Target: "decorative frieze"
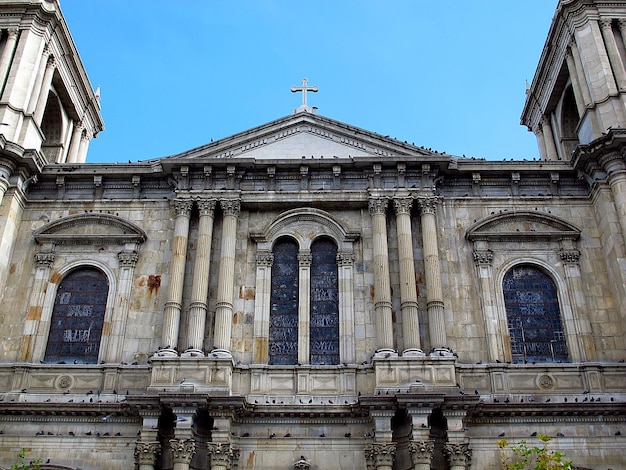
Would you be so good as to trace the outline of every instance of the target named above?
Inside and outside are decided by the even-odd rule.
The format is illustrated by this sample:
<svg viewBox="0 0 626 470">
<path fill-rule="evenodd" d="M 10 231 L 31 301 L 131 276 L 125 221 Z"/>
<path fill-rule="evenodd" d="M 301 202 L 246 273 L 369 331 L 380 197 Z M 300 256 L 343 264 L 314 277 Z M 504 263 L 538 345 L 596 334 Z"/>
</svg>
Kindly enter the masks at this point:
<svg viewBox="0 0 626 470">
<path fill-rule="evenodd" d="M 195 441 L 192 439 L 171 439 L 169 440 L 173 457 L 174 463 L 182 463 L 189 464 L 195 452 Z"/>
<path fill-rule="evenodd" d="M 144 442 L 138 441 L 135 445 L 134 455 L 136 464 L 139 465 L 155 465 L 157 456 L 161 449 L 160 443 L 155 441 L 151 442 Z"/>
<path fill-rule="evenodd" d="M 273 253 L 269 251 L 264 250 L 256 252 L 256 263 L 257 267 L 272 267 L 274 261 L 274 257 Z"/>
<path fill-rule="evenodd" d="M 451 467 L 461 467 L 466 468 L 469 463 L 471 459 L 472 452 L 467 443 L 449 443 L 444 445 L 444 453 Z"/>
</svg>

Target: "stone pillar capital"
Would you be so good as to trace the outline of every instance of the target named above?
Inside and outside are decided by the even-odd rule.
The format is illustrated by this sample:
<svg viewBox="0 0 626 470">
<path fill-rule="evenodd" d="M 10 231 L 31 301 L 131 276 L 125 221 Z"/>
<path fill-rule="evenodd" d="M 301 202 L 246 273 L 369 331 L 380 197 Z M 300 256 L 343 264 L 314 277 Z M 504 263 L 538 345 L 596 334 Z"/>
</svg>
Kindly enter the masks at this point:
<svg viewBox="0 0 626 470">
<path fill-rule="evenodd" d="M 190 199 L 171 199 L 171 204 L 176 212 L 176 216 L 184 216 L 189 217 L 193 206 L 193 201 Z"/>
<path fill-rule="evenodd" d="M 56 60 L 54 56 L 53 55 L 49 55 L 47 59 L 46 67 L 49 68 L 54 68 L 56 65 Z"/>
<path fill-rule="evenodd" d="M 437 197 L 433 196 L 428 197 L 418 197 L 417 200 L 421 215 L 431 214 L 434 215 L 436 211 Z"/>
<path fill-rule="evenodd" d="M 274 260 L 274 256 L 272 252 L 268 250 L 259 250 L 256 255 L 256 263 L 258 267 L 272 267 Z"/>
<path fill-rule="evenodd" d="M 411 209 L 413 202 L 413 197 L 393 197 L 393 203 L 396 215 L 405 214 L 410 215 Z"/>
<path fill-rule="evenodd" d="M 338 266 L 352 266 L 354 265 L 355 257 L 354 253 L 350 252 L 339 251 L 336 257 Z"/>
<path fill-rule="evenodd" d="M 174 463 L 180 463 L 189 464 L 191 461 L 195 452 L 195 441 L 192 439 L 170 439 L 169 442 L 170 442 L 173 459 Z"/>
<path fill-rule="evenodd" d="M 136 464 L 141 465 L 154 465 L 156 462 L 156 458 L 161 449 L 160 443 L 156 441 L 150 442 L 143 442 L 139 441 L 141 442 L 136 442 L 134 453 L 135 460 Z"/>
<path fill-rule="evenodd" d="M 480 249 L 473 251 L 473 255 L 474 261 L 477 266 L 486 265 L 491 265 L 493 261 L 493 251 L 489 250 Z"/>
<path fill-rule="evenodd" d="M 580 256 L 581 254 L 579 250 L 575 249 L 561 249 L 559 252 L 559 256 L 564 263 L 571 264 L 579 264 Z"/>
<path fill-rule="evenodd" d="M 17 37 L 19 33 L 19 28 L 15 27 L 12 27 L 7 29 L 8 38 L 15 40 Z"/>
<path fill-rule="evenodd" d="M 611 30 L 613 21 L 612 20 L 611 18 L 608 18 L 604 17 L 606 18 L 601 18 L 598 20 L 599 26 L 600 24 L 601 29 L 606 30 Z"/>
<path fill-rule="evenodd" d="M 458 467 L 467 468 L 467 466 L 471 460 L 472 451 L 467 443 L 449 443 L 444 445 L 444 453 L 447 458 L 449 463 L 451 467 Z"/>
<path fill-rule="evenodd" d="M 222 467 L 229 470 L 236 461 L 239 454 L 239 450 L 234 448 L 228 443 L 217 443 L 209 442 L 207 445 L 207 450 L 210 458 L 211 468 Z"/>
<path fill-rule="evenodd" d="M 302 252 L 298 253 L 298 259 L 299 265 L 300 267 L 304 267 L 311 266 L 312 260 L 312 256 L 309 250 L 305 252 Z"/>
<path fill-rule="evenodd" d="M 294 470 L 308 470 L 311 468 L 311 464 L 303 457 L 305 456 L 301 456 L 299 460 L 294 463 Z"/>
<path fill-rule="evenodd" d="M 434 450 L 434 441 L 430 440 L 422 441 L 413 440 L 409 442 L 409 453 L 410 451 L 413 466 L 416 466 L 420 464 L 426 464 L 430 465 L 432 457 Z"/>
<path fill-rule="evenodd" d="M 122 251 L 118 253 L 118 259 L 121 267 L 134 268 L 138 260 L 138 255 L 136 251 L 132 251 L 126 250 L 127 251 Z"/>
<path fill-rule="evenodd" d="M 49 268 L 55 260 L 55 253 L 51 252 L 37 252 L 35 255 L 35 262 L 38 268 L 40 267 L 45 268 Z"/>
<path fill-rule="evenodd" d="M 382 444 L 375 443 L 365 449 L 365 456 L 367 461 L 373 463 L 373 468 L 386 467 L 391 468 L 392 466 L 396 451 L 396 443 Z"/>
<path fill-rule="evenodd" d="M 240 204 L 240 199 L 220 199 L 220 205 L 224 214 L 231 216 L 238 217 L 241 209 Z"/>
<path fill-rule="evenodd" d="M 208 216 L 213 217 L 215 209 L 217 203 L 217 199 L 213 198 L 207 198 L 199 197 L 195 199 L 201 216 Z"/>
<path fill-rule="evenodd" d="M 388 206 L 388 199 L 381 197 L 371 197 L 368 202 L 368 209 L 371 216 L 378 215 L 386 215 L 386 211 Z"/>
</svg>

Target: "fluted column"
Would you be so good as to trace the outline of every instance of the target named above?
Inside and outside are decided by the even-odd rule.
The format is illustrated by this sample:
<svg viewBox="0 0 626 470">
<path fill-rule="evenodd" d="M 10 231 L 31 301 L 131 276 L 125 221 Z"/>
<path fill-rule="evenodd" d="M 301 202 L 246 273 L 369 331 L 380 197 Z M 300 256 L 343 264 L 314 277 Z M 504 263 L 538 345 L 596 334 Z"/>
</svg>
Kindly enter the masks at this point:
<svg viewBox="0 0 626 470">
<path fill-rule="evenodd" d="M 49 46 L 45 45 L 40 62 L 39 70 L 38 70 L 35 83 L 31 95 L 26 112 L 27 114 L 31 114 L 35 111 L 39 99 L 40 91 L 41 91 L 50 52 Z"/>
<path fill-rule="evenodd" d="M 396 451 L 396 443 L 389 443 L 387 444 L 372 444 L 365 449 L 365 457 L 368 464 L 368 468 L 372 468 L 376 470 L 392 470 L 393 466 L 393 463 Z"/>
<path fill-rule="evenodd" d="M 298 253 L 299 273 L 299 292 L 298 315 L 298 364 L 308 364 L 310 361 L 310 293 L 311 271 L 312 256 L 309 250 Z"/>
<path fill-rule="evenodd" d="M 444 453 L 449 463 L 450 470 L 465 470 L 469 468 L 472 453 L 467 443 L 449 443 L 444 446 Z"/>
<path fill-rule="evenodd" d="M 473 252 L 474 261 L 477 269 L 480 289 L 480 296 L 487 339 L 488 358 L 489 362 L 503 361 L 505 358 L 510 362 L 510 357 L 504 357 L 505 351 L 500 339 L 504 336 L 499 330 L 499 321 L 496 307 L 494 304 L 495 294 L 492 287 L 493 283 L 492 263 L 493 261 L 493 252 L 485 246 L 481 244 Z"/>
<path fill-rule="evenodd" d="M 0 58 L 0 83 L 6 83 L 6 79 L 15 50 L 19 33 L 19 28 L 9 28 L 8 31 L 7 41 L 3 50 L 2 54 Z"/>
<path fill-rule="evenodd" d="M 547 116 L 543 116 L 541 120 L 541 124 L 543 132 L 544 140 L 546 151 L 546 160 L 558 160 L 558 154 L 550 121 L 550 118 Z"/>
<path fill-rule="evenodd" d="M 446 328 L 444 314 L 443 292 L 441 282 L 441 273 L 439 261 L 439 257 L 435 211 L 437 201 L 436 197 L 419 197 L 418 201 L 421 217 L 425 274 L 425 278 L 427 302 L 427 311 L 429 323 L 429 331 L 431 347 L 438 349 L 447 347 Z"/>
<path fill-rule="evenodd" d="M 196 200 L 199 211 L 199 223 L 197 249 L 194 264 L 193 280 L 189 319 L 186 356 L 204 356 L 203 345 L 207 313 L 207 303 L 212 237 L 215 207 L 217 200 L 200 198 Z"/>
<path fill-rule="evenodd" d="M 409 450 L 413 467 L 412 470 L 431 470 L 431 462 L 434 450 L 434 441 L 430 440 L 424 440 L 420 441 L 416 440 L 411 440 L 409 443 Z"/>
<path fill-rule="evenodd" d="M 389 200 L 379 197 L 374 197 L 369 200 L 369 211 L 372 218 L 373 234 L 373 263 L 375 287 L 374 296 L 374 308 L 376 317 L 377 337 L 377 352 L 387 354 L 394 353 L 391 293 L 390 287 L 389 264 L 386 221 L 386 211 Z"/>
<path fill-rule="evenodd" d="M 66 160 L 67 163 L 75 163 L 79 161 L 79 150 L 82 136 L 83 128 L 83 123 L 75 120 L 74 125 L 72 132 L 72 136 Z"/>
<path fill-rule="evenodd" d="M 169 441 L 171 445 L 171 450 L 173 457 L 173 464 L 174 462 L 173 470 L 189 470 L 191 461 L 195 452 L 195 441 L 192 439 L 170 439 Z"/>
<path fill-rule="evenodd" d="M 207 445 L 207 449 L 211 465 L 211 470 L 231 470 L 236 464 L 237 458 L 239 453 L 239 449 L 235 449 L 228 443 L 217 443 L 209 442 Z"/>
<path fill-rule="evenodd" d="M 177 346 L 179 329 L 180 315 L 182 307 L 182 297 L 188 240 L 190 216 L 193 201 L 189 199 L 173 199 L 172 204 L 176 212 L 176 216 L 174 232 L 174 238 L 172 244 L 172 256 L 170 264 L 170 275 L 167 301 L 165 305 L 165 310 L 162 341 L 162 349 L 158 354 L 174 356 L 178 354 L 175 349 Z"/>
<path fill-rule="evenodd" d="M 36 271 L 31 293 L 29 305 L 25 320 L 22 341 L 20 351 L 20 361 L 32 361 L 35 339 L 38 332 L 45 298 L 47 284 L 50 277 L 50 268 L 55 259 L 55 254 L 49 250 L 44 252 L 37 252 L 35 255 Z M 37 359 L 44 359 L 42 357 Z"/>
<path fill-rule="evenodd" d="M 404 344 L 403 356 L 423 356 L 424 354 L 421 348 L 419 326 L 417 294 L 413 250 L 411 222 L 410 214 L 413 201 L 411 197 L 393 198 L 396 217 L 398 249 L 399 253 L 400 291 Z"/>
<path fill-rule="evenodd" d="M 56 65 L 54 56 L 49 56 L 47 61 L 43 79 L 39 93 L 35 110 L 34 117 L 35 122 L 40 126 L 43 117 L 51 85 L 54 72 Z"/>
<path fill-rule="evenodd" d="M 612 27 L 612 18 L 604 18 L 599 20 L 601 32 L 607 52 L 609 60 L 616 82 L 618 89 L 622 90 L 626 89 L 626 74 L 623 63 L 618 50 Z"/>
<path fill-rule="evenodd" d="M 223 222 L 217 298 L 216 312 L 215 316 L 214 353 L 222 353 L 230 357 L 233 310 L 233 291 L 237 224 L 240 211 L 240 199 L 222 199 L 220 203 L 223 213 Z"/>
<path fill-rule="evenodd" d="M 134 455 L 135 457 L 135 462 L 139 470 L 154 470 L 154 466 L 156 463 L 157 456 L 160 451 L 161 447 L 160 443 L 156 441 L 150 442 L 144 442 L 138 441 L 135 445 Z"/>
</svg>

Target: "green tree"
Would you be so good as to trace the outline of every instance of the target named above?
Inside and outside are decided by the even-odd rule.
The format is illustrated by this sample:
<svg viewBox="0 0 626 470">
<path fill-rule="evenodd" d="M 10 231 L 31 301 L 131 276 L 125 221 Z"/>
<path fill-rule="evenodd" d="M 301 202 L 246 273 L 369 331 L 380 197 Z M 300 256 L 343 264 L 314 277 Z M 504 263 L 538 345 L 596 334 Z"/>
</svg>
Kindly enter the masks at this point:
<svg viewBox="0 0 626 470">
<path fill-rule="evenodd" d="M 502 439 L 497 442 L 500 449 L 500 456 L 502 468 L 504 470 L 572 470 L 572 465 L 570 461 L 565 460 L 565 455 L 560 452 L 549 450 L 548 445 L 551 439 L 549 436 L 539 434 L 537 437 L 541 442 L 540 446 L 529 446 L 524 440 L 515 445 L 509 445 L 506 439 Z"/>
<path fill-rule="evenodd" d="M 20 453 L 19 453 L 17 457 L 17 461 L 10 467 L 10 470 L 40 470 L 42 460 L 40 459 L 29 461 L 31 462 L 27 464 L 24 460 L 26 456 L 26 449 L 22 449 Z"/>
</svg>

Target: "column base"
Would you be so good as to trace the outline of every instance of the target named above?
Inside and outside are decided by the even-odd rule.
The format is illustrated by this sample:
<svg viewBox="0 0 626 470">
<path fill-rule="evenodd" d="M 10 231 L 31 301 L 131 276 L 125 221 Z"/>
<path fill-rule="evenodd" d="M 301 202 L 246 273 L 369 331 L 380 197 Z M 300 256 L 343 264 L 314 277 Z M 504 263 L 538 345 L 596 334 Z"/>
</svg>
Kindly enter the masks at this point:
<svg viewBox="0 0 626 470">
<path fill-rule="evenodd" d="M 164 349 L 160 349 L 154 353 L 153 357 L 158 357 L 156 358 L 165 357 L 178 357 L 179 355 L 178 351 L 172 348 L 162 348 Z"/>
<path fill-rule="evenodd" d="M 232 358 L 232 356 L 231 352 L 225 349 L 213 349 L 207 356 L 207 357 L 218 358 Z"/>
<path fill-rule="evenodd" d="M 398 354 L 396 350 L 387 348 L 382 348 L 375 351 L 373 358 L 378 359 L 385 359 L 393 357 L 398 357 Z"/>
<path fill-rule="evenodd" d="M 205 357 L 205 355 L 203 351 L 199 349 L 191 348 L 190 348 L 181 354 L 181 357 Z"/>
<path fill-rule="evenodd" d="M 456 356 L 451 349 L 445 347 L 442 347 L 438 348 L 433 348 L 430 353 L 431 358 L 432 357 L 456 357 Z"/>
<path fill-rule="evenodd" d="M 414 348 L 410 348 L 403 351 L 402 354 L 403 357 L 424 357 L 427 355 L 420 349 Z"/>
</svg>

